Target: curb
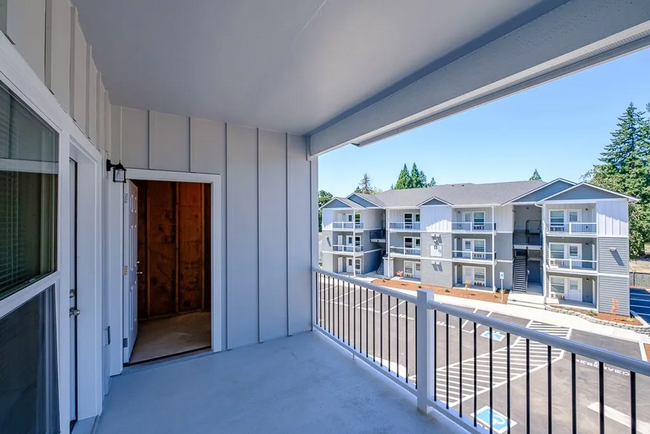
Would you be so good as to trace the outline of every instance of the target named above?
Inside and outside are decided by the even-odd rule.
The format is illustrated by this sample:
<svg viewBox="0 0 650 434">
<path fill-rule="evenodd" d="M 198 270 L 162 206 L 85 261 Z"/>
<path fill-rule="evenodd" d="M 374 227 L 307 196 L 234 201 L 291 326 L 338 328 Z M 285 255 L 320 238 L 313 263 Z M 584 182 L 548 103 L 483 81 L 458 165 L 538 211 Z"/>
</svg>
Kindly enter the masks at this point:
<svg viewBox="0 0 650 434">
<path fill-rule="evenodd" d="M 642 326 L 628 324 L 624 324 L 616 322 L 598 319 L 582 313 L 566 309 L 558 308 L 551 306 L 546 305 L 545 310 L 579 317 L 593 323 L 624 329 L 632 331 L 649 336 L 650 336 L 650 326 L 646 325 L 640 325 Z"/>
</svg>

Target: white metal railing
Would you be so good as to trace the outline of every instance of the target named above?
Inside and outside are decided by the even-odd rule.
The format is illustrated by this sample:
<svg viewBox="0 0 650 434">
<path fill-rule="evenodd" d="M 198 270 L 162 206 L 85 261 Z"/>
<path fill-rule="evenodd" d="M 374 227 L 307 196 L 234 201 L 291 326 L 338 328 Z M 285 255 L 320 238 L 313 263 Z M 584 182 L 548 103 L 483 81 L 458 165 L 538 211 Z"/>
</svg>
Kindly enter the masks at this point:
<svg viewBox="0 0 650 434">
<path fill-rule="evenodd" d="M 549 258 L 548 264 L 552 268 L 564 269 L 573 270 L 580 270 L 597 271 L 597 260 L 572 259 L 574 258 L 566 259 Z"/>
<path fill-rule="evenodd" d="M 363 229 L 364 225 L 362 222 L 348 222 L 344 221 L 342 222 L 332 222 L 331 225 L 332 229 L 350 229 L 348 230 L 357 229 Z"/>
<path fill-rule="evenodd" d="M 496 224 L 492 222 L 452 222 L 452 231 L 477 232 L 491 232 L 496 230 Z"/>
<path fill-rule="evenodd" d="M 543 416 L 548 427 L 554 424 L 577 427 L 578 418 L 594 418 L 592 407 L 581 404 L 578 399 L 578 367 L 589 359 L 597 372 L 597 409 L 604 416 L 606 404 L 620 403 L 630 411 L 621 414 L 621 422 L 634 429 L 637 425 L 637 376 L 644 376 L 640 381 L 647 381 L 650 376 L 650 364 L 641 360 L 541 331 L 545 326 L 537 329 L 508 322 L 435 301 L 433 290 L 420 289 L 413 295 L 323 270 L 314 268 L 316 290 L 314 328 L 386 378 L 415 396 L 419 410 L 426 413 L 432 406 L 455 424 L 472 433 L 505 432 L 509 425 L 512 402 L 528 414 L 538 409 L 539 402 L 546 402 Z M 567 371 L 558 380 L 555 362 L 565 361 Z M 533 373 L 545 369 L 545 375 L 534 377 L 538 383 L 533 392 L 529 382 Z M 620 380 L 612 381 L 606 375 L 611 371 L 625 372 Z M 560 413 L 553 410 L 553 403 L 566 403 L 567 411 Z M 532 417 L 517 421 L 530 433 Z M 480 394 L 490 404 L 479 409 L 477 403 Z M 600 417 L 596 422 L 604 433 L 606 418 Z M 506 396 L 493 397 L 498 387 Z M 616 393 L 622 386 L 628 394 Z M 516 385 L 517 393 L 511 398 L 511 391 Z M 478 343 L 483 347 L 477 356 Z M 527 380 L 523 388 L 521 378 Z M 493 346 L 493 341 L 504 343 Z"/>
<path fill-rule="evenodd" d="M 567 223 L 551 223 L 546 225 L 546 231 L 551 234 L 555 233 L 570 234 L 596 234 L 597 230 L 597 222 L 569 222 Z"/>
<path fill-rule="evenodd" d="M 419 231 L 421 228 L 421 223 L 419 222 L 390 222 L 389 225 L 389 229 L 396 230 L 412 230 Z"/>
<path fill-rule="evenodd" d="M 362 252 L 363 250 L 363 245 L 333 245 L 331 249 L 335 252 Z"/>
<path fill-rule="evenodd" d="M 390 247 L 390 249 L 391 253 L 407 255 L 413 255 L 420 256 L 421 254 L 421 247 Z"/>
<path fill-rule="evenodd" d="M 496 252 L 481 252 L 461 250 L 452 250 L 452 258 L 459 259 L 479 260 L 492 261 L 496 258 Z"/>
</svg>

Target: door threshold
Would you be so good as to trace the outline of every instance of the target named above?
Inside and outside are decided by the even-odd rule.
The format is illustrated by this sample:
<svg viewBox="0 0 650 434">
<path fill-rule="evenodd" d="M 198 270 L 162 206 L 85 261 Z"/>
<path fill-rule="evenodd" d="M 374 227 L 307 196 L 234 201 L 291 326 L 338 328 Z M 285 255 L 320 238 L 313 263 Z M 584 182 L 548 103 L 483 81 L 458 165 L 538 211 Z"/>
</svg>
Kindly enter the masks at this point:
<svg viewBox="0 0 650 434">
<path fill-rule="evenodd" d="M 205 356 L 213 353 L 210 346 L 207 346 L 202 348 L 190 350 L 178 353 L 168 355 L 133 363 L 125 363 L 124 368 L 122 373 L 130 373 L 154 367 L 178 362 Z"/>
</svg>

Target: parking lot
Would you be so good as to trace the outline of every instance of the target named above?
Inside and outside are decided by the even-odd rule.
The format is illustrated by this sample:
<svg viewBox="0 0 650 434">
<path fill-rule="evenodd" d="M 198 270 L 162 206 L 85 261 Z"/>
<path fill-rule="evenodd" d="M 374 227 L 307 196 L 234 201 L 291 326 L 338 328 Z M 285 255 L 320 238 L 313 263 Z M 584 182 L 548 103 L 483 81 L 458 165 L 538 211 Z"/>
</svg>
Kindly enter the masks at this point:
<svg viewBox="0 0 650 434">
<path fill-rule="evenodd" d="M 476 411 L 478 418 L 489 423 L 490 383 L 493 387 L 492 404 L 495 432 L 505 432 L 502 415 L 507 415 L 507 348 L 510 348 L 510 416 L 512 433 L 525 432 L 527 413 L 527 377 L 529 389 L 531 433 L 548 433 L 549 395 L 547 377 L 551 375 L 551 409 L 553 430 L 557 432 L 571 432 L 572 397 L 571 380 L 571 355 L 559 349 L 549 349 L 546 345 L 529 341 L 530 376 L 526 375 L 526 340 L 513 335 L 509 337 L 495 329 L 491 337 L 488 328 L 463 319 L 438 312 L 436 318 L 436 399 L 470 418 Z M 416 382 L 415 341 L 415 305 L 345 282 L 324 280 L 320 290 L 319 310 L 321 323 L 336 335 L 410 382 Z M 630 433 L 630 372 L 607 364 L 604 368 L 605 400 L 605 424 L 607 433 Z M 596 361 L 576 355 L 577 411 L 577 431 L 586 433 L 599 431 L 599 367 Z M 625 341 L 521 318 L 484 311 L 475 311 L 480 314 L 636 358 L 642 358 L 638 342 Z M 637 375 L 637 432 L 650 434 L 650 378 Z M 490 378 L 490 353 L 492 357 L 492 378 Z"/>
</svg>

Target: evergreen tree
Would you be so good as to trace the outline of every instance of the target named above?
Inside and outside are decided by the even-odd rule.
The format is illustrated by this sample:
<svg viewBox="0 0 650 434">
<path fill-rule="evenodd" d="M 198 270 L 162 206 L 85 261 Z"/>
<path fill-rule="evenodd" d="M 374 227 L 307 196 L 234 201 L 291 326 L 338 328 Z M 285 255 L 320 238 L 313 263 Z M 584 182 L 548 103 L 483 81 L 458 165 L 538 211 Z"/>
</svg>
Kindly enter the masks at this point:
<svg viewBox="0 0 650 434">
<path fill-rule="evenodd" d="M 381 192 L 381 189 L 372 186 L 372 180 L 365 172 L 354 192 L 356 193 L 371 194 L 377 194 Z"/>
<path fill-rule="evenodd" d="M 630 254 L 634 256 L 642 255 L 645 251 L 644 244 L 650 237 L 650 118 L 644 117 L 644 113 L 638 109 L 631 103 L 620 118 L 616 129 L 612 134 L 611 140 L 602 153 L 600 160 L 601 164 L 597 165 L 582 178 L 595 185 L 635 197 L 640 199 L 640 203 L 630 203 L 629 208 L 630 242 Z"/>
<path fill-rule="evenodd" d="M 431 177 L 431 179 L 429 183 L 427 184 L 430 188 L 431 187 L 436 185 L 436 181 L 435 181 L 434 177 Z"/>
<path fill-rule="evenodd" d="M 417 167 L 416 163 L 414 161 L 410 174 L 410 184 L 409 188 L 420 188 L 424 187 L 424 184 L 422 183 L 421 174 Z"/>
<path fill-rule="evenodd" d="M 424 171 L 420 171 L 419 174 L 419 180 L 418 182 L 419 188 L 429 187 L 428 180 L 428 179 Z"/>
<path fill-rule="evenodd" d="M 407 167 L 405 163 L 398 177 L 398 179 L 395 185 L 395 189 L 406 189 L 410 188 L 411 182 L 410 175 Z"/>
<path fill-rule="evenodd" d="M 542 179 L 537 170 L 538 169 L 535 169 L 532 175 L 529 179 L 530 180 L 537 180 L 541 181 Z"/>
</svg>

